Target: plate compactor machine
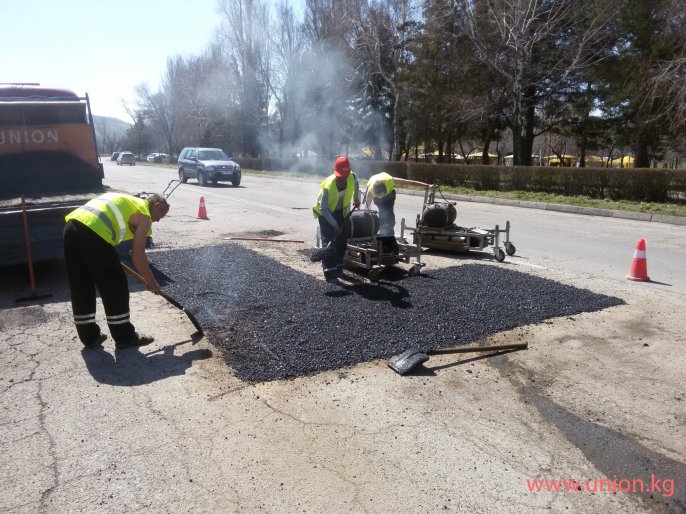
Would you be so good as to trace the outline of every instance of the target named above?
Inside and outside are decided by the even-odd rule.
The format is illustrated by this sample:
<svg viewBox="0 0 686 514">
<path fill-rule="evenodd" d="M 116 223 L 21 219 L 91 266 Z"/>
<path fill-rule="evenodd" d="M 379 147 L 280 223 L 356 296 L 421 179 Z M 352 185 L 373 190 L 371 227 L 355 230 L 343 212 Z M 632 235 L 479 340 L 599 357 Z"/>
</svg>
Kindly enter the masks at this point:
<svg viewBox="0 0 686 514">
<path fill-rule="evenodd" d="M 418 275 L 424 265 L 421 261 L 421 247 L 416 243 L 409 244 L 404 238 L 396 238 L 392 228 L 381 227 L 378 212 L 370 210 L 355 211 L 350 217 L 350 231 L 343 263 L 348 268 L 366 273 L 367 278 L 372 281 L 377 281 L 386 267 L 402 263 L 412 264 L 407 273 L 411 276 Z"/>
<path fill-rule="evenodd" d="M 456 252 L 467 252 L 471 250 L 483 251 L 487 247 L 492 247 L 495 259 L 499 262 L 505 261 L 505 254 L 511 256 L 515 254 L 516 248 L 509 239 L 510 223 L 506 222 L 505 229 L 500 229 L 498 224 L 494 229 L 470 228 L 461 227 L 454 224 L 457 214 L 454 203 L 444 201 L 436 202 L 437 185 L 430 185 L 425 191 L 423 207 L 421 215 L 417 215 L 416 227 L 406 226 L 404 218 L 401 223 L 401 240 L 406 230 L 412 234 L 412 242 L 419 248 L 423 248 Z"/>
</svg>

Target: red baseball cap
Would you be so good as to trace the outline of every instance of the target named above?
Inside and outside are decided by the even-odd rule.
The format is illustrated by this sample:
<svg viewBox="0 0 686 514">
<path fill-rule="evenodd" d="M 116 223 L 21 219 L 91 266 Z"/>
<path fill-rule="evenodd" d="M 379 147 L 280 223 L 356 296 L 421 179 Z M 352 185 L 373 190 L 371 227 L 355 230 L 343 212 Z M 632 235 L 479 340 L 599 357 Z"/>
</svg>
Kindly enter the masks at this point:
<svg viewBox="0 0 686 514">
<path fill-rule="evenodd" d="M 351 168 L 350 163 L 347 157 L 340 157 L 336 159 L 334 167 L 334 176 L 341 178 L 346 178 L 350 174 Z"/>
</svg>

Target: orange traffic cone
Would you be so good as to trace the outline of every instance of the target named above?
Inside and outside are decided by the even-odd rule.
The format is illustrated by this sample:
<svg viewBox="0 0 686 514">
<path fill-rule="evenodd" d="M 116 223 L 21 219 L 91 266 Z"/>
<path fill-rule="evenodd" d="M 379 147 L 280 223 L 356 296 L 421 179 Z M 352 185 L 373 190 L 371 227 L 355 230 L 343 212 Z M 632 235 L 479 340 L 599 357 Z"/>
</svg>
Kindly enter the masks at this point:
<svg viewBox="0 0 686 514">
<path fill-rule="evenodd" d="M 635 281 L 650 281 L 647 272 L 646 245 L 644 239 L 640 239 L 637 243 L 630 271 L 626 278 Z"/>
<path fill-rule="evenodd" d="M 206 209 L 205 204 L 204 197 L 201 197 L 199 206 L 198 219 L 207 220 L 209 220 Z"/>
</svg>

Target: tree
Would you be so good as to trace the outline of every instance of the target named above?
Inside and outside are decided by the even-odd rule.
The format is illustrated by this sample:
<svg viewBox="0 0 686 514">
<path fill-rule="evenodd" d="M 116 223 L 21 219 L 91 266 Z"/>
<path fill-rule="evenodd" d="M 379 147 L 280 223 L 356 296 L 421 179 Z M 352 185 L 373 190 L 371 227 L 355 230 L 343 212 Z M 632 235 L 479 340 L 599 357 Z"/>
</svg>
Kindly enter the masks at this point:
<svg viewBox="0 0 686 514">
<path fill-rule="evenodd" d="M 616 36 L 605 65 L 597 72 L 597 82 L 602 87 L 601 106 L 606 117 L 617 119 L 627 133 L 634 153 L 636 167 L 649 167 L 653 159 L 661 155 L 665 137 L 670 134 L 674 121 L 678 125 L 683 113 L 679 108 L 679 85 L 683 85 L 683 79 L 679 81 L 679 73 L 683 76 L 684 70 L 679 64 L 679 56 L 683 54 L 684 28 L 684 1 L 664 0 L 620 0 L 612 31 Z M 672 78 L 676 79 L 675 84 L 670 83 Z M 676 104 L 671 103 L 676 98 Z M 674 7 L 680 5 L 680 9 Z"/>
<path fill-rule="evenodd" d="M 390 159 L 400 159 L 400 95 L 398 79 L 399 73 L 407 67 L 410 58 L 407 47 L 413 29 L 417 10 L 414 2 L 410 0 L 385 0 L 370 5 L 362 12 L 354 45 L 354 65 L 360 77 L 361 90 L 359 94 L 360 100 L 360 109 L 371 122 L 367 124 L 366 138 L 375 148 L 376 157 L 381 158 L 381 137 L 390 133 L 388 154 Z"/>
<path fill-rule="evenodd" d="M 296 153 L 301 135 L 301 118 L 307 99 L 304 94 L 305 90 L 301 72 L 303 68 L 305 57 L 306 42 L 303 32 L 302 25 L 296 22 L 293 9 L 283 0 L 277 7 L 276 18 L 272 21 L 271 40 L 271 46 L 273 53 L 272 64 L 268 78 L 269 88 L 276 105 L 276 129 L 279 148 L 278 155 L 283 156 L 286 147 L 286 153 L 292 155 Z"/>
<path fill-rule="evenodd" d="M 139 116 L 137 118 L 148 119 L 154 128 L 161 136 L 168 150 L 169 155 L 176 153 L 176 131 L 178 96 L 173 93 L 174 86 L 172 78 L 174 77 L 173 70 L 169 69 L 172 61 L 168 61 L 168 70 L 167 75 L 163 83 L 161 91 L 156 93 L 152 93 L 147 84 L 141 84 L 136 87 L 137 103 Z"/>
<path fill-rule="evenodd" d="M 686 129 L 686 6 L 682 0 L 674 0 L 662 3 L 660 19 L 663 25 L 661 31 L 661 45 L 664 49 L 657 60 L 648 81 L 648 94 L 645 100 L 658 107 L 657 118 L 663 122 L 667 122 L 674 133 Z"/>
<path fill-rule="evenodd" d="M 352 63 L 353 42 L 355 30 L 355 21 L 360 18 L 361 0 L 306 0 L 305 17 L 303 28 L 308 40 L 308 50 L 304 57 L 302 81 L 306 97 L 309 105 L 302 118 L 303 135 L 302 140 L 309 146 L 313 146 L 319 155 L 328 159 L 348 153 L 352 143 L 357 137 L 359 115 L 356 110 L 357 105 L 358 77 Z"/>
<path fill-rule="evenodd" d="M 463 29 L 471 40 L 476 57 L 506 81 L 510 100 L 506 113 L 508 123 L 512 131 L 514 163 L 530 165 L 534 139 L 536 135 L 537 113 L 546 109 L 548 123 L 558 123 L 556 111 L 567 93 L 575 89 L 582 72 L 601 57 L 588 49 L 602 37 L 601 31 L 606 19 L 601 11 L 594 10 L 596 2 L 580 2 L 573 0 L 487 0 L 481 3 L 468 0 L 453 0 L 456 14 Z M 588 19 L 587 12 L 595 13 Z"/>
<path fill-rule="evenodd" d="M 261 0 L 219 0 L 219 11 L 222 17 L 221 32 L 225 55 L 236 74 L 235 78 L 239 86 L 239 129 L 241 133 L 241 145 L 243 153 L 252 156 L 257 156 L 261 154 L 260 138 L 261 132 L 266 131 L 268 115 L 268 79 L 267 75 L 269 68 L 268 57 L 268 39 L 263 29 L 269 25 L 266 4 Z"/>
</svg>

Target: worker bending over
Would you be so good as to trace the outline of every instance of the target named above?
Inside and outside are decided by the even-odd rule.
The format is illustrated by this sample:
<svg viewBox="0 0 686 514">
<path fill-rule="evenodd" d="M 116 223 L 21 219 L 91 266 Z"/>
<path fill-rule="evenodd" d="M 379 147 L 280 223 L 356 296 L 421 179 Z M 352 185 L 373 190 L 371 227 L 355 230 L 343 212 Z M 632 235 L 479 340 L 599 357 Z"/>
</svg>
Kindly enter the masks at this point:
<svg viewBox="0 0 686 514">
<path fill-rule="evenodd" d="M 131 257 L 136 270 L 143 276 L 150 291 L 159 295 L 160 288 L 151 271 L 145 252 L 146 237 L 152 235 L 152 222 L 157 222 L 168 213 L 169 205 L 163 196 L 154 194 L 145 199 L 118 193 L 106 193 L 92 200 L 68 214 L 65 218 L 67 222 L 64 232 L 64 250 L 69 282 L 74 320 L 79 338 L 86 348 L 99 347 L 106 338 L 96 322 L 96 286 L 100 294 L 104 307 L 109 330 L 118 348 L 147 345 L 155 338 L 139 335 L 130 321 L 128 283 L 115 246 L 124 241 L 133 240 Z"/>
<path fill-rule="evenodd" d="M 350 206 L 351 200 L 356 209 L 360 204 L 359 183 L 356 176 L 351 170 L 350 163 L 347 157 L 339 157 L 334 164 L 333 174 L 326 178 L 321 184 L 317 202 L 313 208 L 313 214 L 319 223 L 322 246 L 326 247 L 330 245 L 335 248 L 321 261 L 326 281 L 336 281 L 342 272 L 347 240 L 350 231 L 348 217 L 351 211 Z"/>
<path fill-rule="evenodd" d="M 369 178 L 365 195 L 366 208 L 370 210 L 372 199 L 378 210 L 380 227 L 379 226 L 379 236 L 394 236 L 395 221 L 394 206 L 396 198 L 396 185 L 411 186 L 418 186 L 427 187 L 429 184 L 422 182 L 393 177 L 387 173 L 382 172 Z"/>
</svg>

